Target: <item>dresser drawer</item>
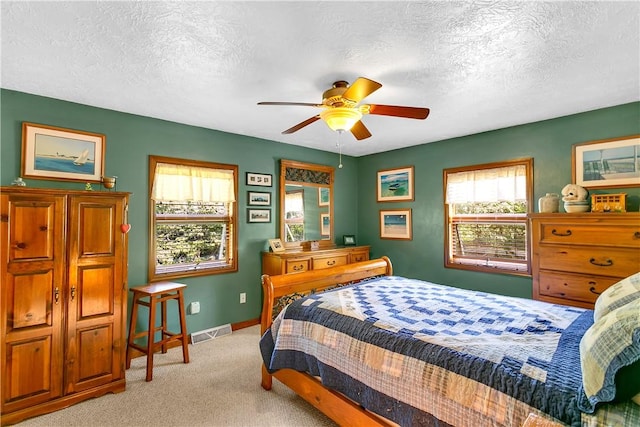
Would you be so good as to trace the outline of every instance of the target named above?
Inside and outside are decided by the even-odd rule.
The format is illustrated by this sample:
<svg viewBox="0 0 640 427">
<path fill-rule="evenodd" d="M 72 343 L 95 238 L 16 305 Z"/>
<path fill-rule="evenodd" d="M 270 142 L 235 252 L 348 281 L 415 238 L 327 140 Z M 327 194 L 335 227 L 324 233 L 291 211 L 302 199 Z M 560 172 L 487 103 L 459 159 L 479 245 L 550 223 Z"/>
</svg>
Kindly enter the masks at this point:
<svg viewBox="0 0 640 427">
<path fill-rule="evenodd" d="M 592 245 L 598 245 L 635 248 L 640 250 L 640 225 L 626 224 L 570 224 L 559 222 L 542 222 L 540 225 L 540 243 Z"/>
<path fill-rule="evenodd" d="M 542 270 L 551 270 L 616 277 L 623 278 L 640 271 L 640 251 L 631 249 L 621 249 L 606 247 L 580 247 L 540 246 L 538 255 L 538 268 Z"/>
<path fill-rule="evenodd" d="M 304 259 L 293 259 L 285 261 L 285 273 L 291 273 L 302 272 L 306 271 L 310 269 L 310 258 Z"/>
<path fill-rule="evenodd" d="M 585 275 L 540 271 L 540 280 L 539 291 L 540 295 L 579 301 L 592 304 L 595 302 L 599 294 L 618 281 L 618 278 L 613 278 Z"/>
<path fill-rule="evenodd" d="M 367 251 L 363 251 L 361 252 L 352 252 L 350 255 L 350 262 L 352 263 L 365 261 L 369 260 L 369 252 Z"/>
<path fill-rule="evenodd" d="M 348 264 L 348 253 L 343 255 L 338 255 L 327 257 L 313 257 L 313 268 L 314 270 L 344 265 Z"/>
</svg>

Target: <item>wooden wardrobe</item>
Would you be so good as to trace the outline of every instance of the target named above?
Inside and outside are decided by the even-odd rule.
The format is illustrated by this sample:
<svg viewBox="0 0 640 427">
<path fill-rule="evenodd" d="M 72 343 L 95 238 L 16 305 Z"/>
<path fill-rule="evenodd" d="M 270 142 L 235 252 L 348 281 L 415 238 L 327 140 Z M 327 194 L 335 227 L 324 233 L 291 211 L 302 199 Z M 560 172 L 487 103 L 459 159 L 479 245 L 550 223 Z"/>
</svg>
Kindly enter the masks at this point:
<svg viewBox="0 0 640 427">
<path fill-rule="evenodd" d="M 127 271 L 127 233 L 120 226 L 126 222 L 129 193 L 102 191 L 77 191 L 3 186 L 0 190 L 1 278 L 0 307 L 1 331 L 0 356 L 2 384 L 1 389 L 1 425 L 13 424 L 27 418 L 60 409 L 92 397 L 125 390 Z"/>
</svg>

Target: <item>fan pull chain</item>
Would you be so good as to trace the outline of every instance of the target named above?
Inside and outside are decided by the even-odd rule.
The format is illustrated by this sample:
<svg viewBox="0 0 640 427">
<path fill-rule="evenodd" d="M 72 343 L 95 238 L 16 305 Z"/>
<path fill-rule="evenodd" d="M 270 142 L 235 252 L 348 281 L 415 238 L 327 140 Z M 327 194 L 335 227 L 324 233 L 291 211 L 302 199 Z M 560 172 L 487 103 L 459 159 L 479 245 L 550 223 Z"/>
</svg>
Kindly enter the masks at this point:
<svg viewBox="0 0 640 427">
<path fill-rule="evenodd" d="M 342 156 L 340 140 L 340 136 L 343 132 L 343 130 L 338 130 L 337 132 L 337 136 L 336 145 L 339 149 L 339 163 L 338 168 L 342 168 L 343 167 L 342 160 L 341 161 Z"/>
</svg>

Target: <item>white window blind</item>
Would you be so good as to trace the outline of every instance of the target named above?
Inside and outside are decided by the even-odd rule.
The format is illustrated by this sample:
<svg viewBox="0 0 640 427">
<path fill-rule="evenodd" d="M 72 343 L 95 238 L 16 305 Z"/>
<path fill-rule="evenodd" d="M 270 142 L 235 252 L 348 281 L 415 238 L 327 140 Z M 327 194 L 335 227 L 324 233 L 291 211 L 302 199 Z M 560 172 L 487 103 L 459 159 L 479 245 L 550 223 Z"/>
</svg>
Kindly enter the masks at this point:
<svg viewBox="0 0 640 427">
<path fill-rule="evenodd" d="M 157 163 L 155 173 L 151 198 L 156 201 L 188 201 L 211 202 L 221 202 L 226 203 L 235 202 L 234 179 L 233 171 L 175 164 Z"/>
<path fill-rule="evenodd" d="M 446 203 L 450 204 L 461 203 L 474 203 L 508 201 L 527 201 L 526 165 L 514 165 L 510 166 L 488 169 L 481 169 L 452 173 L 447 175 Z"/>
</svg>

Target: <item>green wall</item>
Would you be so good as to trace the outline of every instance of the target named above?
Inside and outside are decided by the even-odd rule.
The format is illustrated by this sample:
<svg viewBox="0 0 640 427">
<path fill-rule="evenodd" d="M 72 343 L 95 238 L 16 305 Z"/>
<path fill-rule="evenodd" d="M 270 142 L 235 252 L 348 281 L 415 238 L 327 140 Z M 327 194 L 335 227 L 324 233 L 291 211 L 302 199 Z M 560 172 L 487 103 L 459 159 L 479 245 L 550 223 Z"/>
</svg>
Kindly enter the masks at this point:
<svg viewBox="0 0 640 427">
<path fill-rule="evenodd" d="M 537 199 L 548 192 L 560 193 L 561 189 L 571 181 L 572 144 L 640 133 L 640 102 L 609 108 L 422 145 L 359 158 L 358 184 L 360 190 L 358 194 L 358 241 L 372 245 L 372 257 L 387 255 L 392 260 L 396 274 L 455 286 L 530 298 L 532 294 L 532 279 L 528 277 L 473 272 L 444 268 L 444 246 L 443 169 L 527 157 L 534 158 L 534 198 L 537 212 Z M 378 170 L 406 166 L 415 166 L 415 201 L 403 203 L 376 203 L 376 178 Z M 413 241 L 379 240 L 378 210 L 392 208 L 412 208 Z M 640 187 L 594 191 L 597 193 L 628 193 L 628 210 L 638 211 L 640 200 Z"/>
<path fill-rule="evenodd" d="M 129 234 L 129 287 L 143 284 L 147 281 L 148 233 L 148 154 L 237 164 L 239 168 L 239 235 L 238 244 L 239 272 L 179 280 L 188 285 L 185 295 L 186 303 L 200 301 L 201 313 L 187 316 L 188 331 L 193 332 L 226 323 L 234 323 L 259 318 L 262 294 L 260 283 L 261 267 L 260 251 L 268 249 L 267 239 L 277 237 L 279 160 L 283 158 L 327 165 L 338 166 L 338 154 L 305 148 L 118 112 L 7 90 L 1 90 L 0 185 L 9 185 L 20 174 L 21 152 L 21 124 L 25 121 L 106 134 L 105 175 L 117 176 L 117 190 L 131 192 L 129 218 L 132 228 Z M 357 229 L 357 201 L 354 196 L 357 191 L 357 159 L 343 156 L 343 168 L 335 170 L 335 213 L 339 219 L 335 228 L 336 240 L 340 242 L 343 234 L 355 234 Z M 272 223 L 248 223 L 246 221 L 247 192 L 251 191 L 272 191 Z M 274 188 L 245 186 L 245 172 L 269 173 L 274 176 Z M 84 184 L 26 179 L 28 186 L 35 187 L 84 189 Z M 247 294 L 247 304 L 239 304 L 239 295 L 242 291 Z M 331 134 L 327 132 L 327 144 L 332 143 Z"/>
<path fill-rule="evenodd" d="M 373 257 L 388 255 L 393 262 L 396 274 L 469 288 L 525 297 L 531 297 L 531 278 L 444 269 L 444 220 L 441 169 L 525 157 L 534 157 L 534 199 L 548 192 L 559 192 L 563 186 L 571 181 L 571 145 L 577 143 L 640 133 L 640 102 L 610 108 L 357 158 L 343 157 L 343 169 L 335 168 L 335 241 L 340 244 L 343 234 L 356 234 L 358 244 L 371 244 Z M 132 227 L 129 237 L 129 287 L 145 283 L 147 276 L 148 207 L 147 202 L 148 154 L 205 160 L 239 165 L 239 271 L 234 273 L 180 280 L 188 285 L 185 302 L 200 301 L 201 314 L 187 316 L 189 333 L 226 323 L 234 323 L 258 318 L 261 307 L 260 273 L 261 269 L 260 251 L 267 249 L 267 239 L 277 236 L 279 160 L 283 158 L 335 166 L 339 160 L 337 154 L 113 111 L 2 89 L 1 95 L 0 185 L 9 185 L 20 172 L 21 150 L 21 123 L 25 121 L 102 133 L 107 137 L 105 175 L 118 176 L 117 190 L 131 192 L 129 219 Z M 377 203 L 375 187 L 377 170 L 415 165 L 415 201 L 406 203 Z M 379 240 L 378 210 L 391 208 L 411 208 L 413 212 L 413 241 Z M 246 192 L 251 191 L 272 191 L 272 223 L 247 224 L 246 219 Z M 245 185 L 245 172 L 273 173 L 275 188 L 249 187 Z M 83 189 L 85 184 L 38 180 L 25 180 L 29 186 Z M 640 204 L 640 188 L 625 188 L 631 208 L 637 211 Z M 239 304 L 240 292 L 247 292 L 247 304 Z M 618 192 L 612 189 L 600 192 Z"/>
</svg>

